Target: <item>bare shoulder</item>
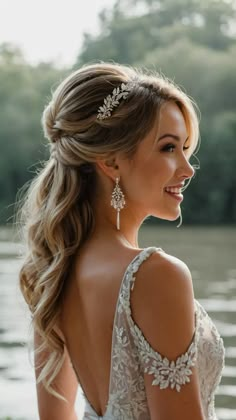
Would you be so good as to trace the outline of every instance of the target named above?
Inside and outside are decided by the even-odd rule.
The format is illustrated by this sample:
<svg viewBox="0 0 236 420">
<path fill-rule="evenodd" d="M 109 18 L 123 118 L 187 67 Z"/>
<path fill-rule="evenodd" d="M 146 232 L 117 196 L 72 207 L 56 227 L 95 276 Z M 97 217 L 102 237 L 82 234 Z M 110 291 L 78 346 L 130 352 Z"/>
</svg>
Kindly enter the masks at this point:
<svg viewBox="0 0 236 420">
<path fill-rule="evenodd" d="M 191 281 L 191 274 L 189 269 L 187 265 L 181 260 L 176 257 L 165 252 L 159 249 L 158 252 L 154 252 L 140 268 L 151 282 L 155 283 L 154 284 L 158 283 L 158 278 L 162 276 L 167 276 L 175 281 Z"/>
<path fill-rule="evenodd" d="M 151 419 L 173 420 L 178 418 L 184 420 L 203 420 L 204 416 L 201 401 L 197 370 L 195 366 L 196 361 L 193 349 L 196 349 L 198 336 L 195 332 L 194 298 L 191 274 L 186 264 L 180 260 L 163 252 L 153 253 L 141 266 L 136 275 L 135 285 L 131 294 L 131 306 L 133 319 L 142 334 L 138 333 L 136 341 L 144 374 L 144 378 L 147 398 Z M 178 385 L 179 392 L 172 388 Z M 181 360 L 180 365 L 176 360 Z"/>
<path fill-rule="evenodd" d="M 180 354 L 185 351 L 194 333 L 195 324 L 194 313 L 194 295 L 191 274 L 187 265 L 179 259 L 163 252 L 158 252 L 152 254 L 141 266 L 136 276 L 136 280 L 131 299 L 132 316 L 152 346 L 162 354 L 173 360 Z"/>
</svg>

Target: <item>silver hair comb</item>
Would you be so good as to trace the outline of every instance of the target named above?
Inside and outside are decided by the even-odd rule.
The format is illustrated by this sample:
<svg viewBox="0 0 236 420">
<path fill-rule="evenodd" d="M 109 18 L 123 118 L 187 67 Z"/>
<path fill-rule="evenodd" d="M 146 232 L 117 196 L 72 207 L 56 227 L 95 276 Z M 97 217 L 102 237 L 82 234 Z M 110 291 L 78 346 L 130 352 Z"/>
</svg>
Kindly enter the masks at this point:
<svg viewBox="0 0 236 420">
<path fill-rule="evenodd" d="M 118 87 L 113 89 L 112 94 L 109 94 L 104 100 L 104 104 L 98 108 L 97 120 L 98 119 L 103 120 L 109 118 L 113 109 L 119 105 L 121 99 L 126 99 L 129 93 L 132 89 L 134 85 L 133 83 L 129 82 L 127 84 L 123 83 Z"/>
</svg>

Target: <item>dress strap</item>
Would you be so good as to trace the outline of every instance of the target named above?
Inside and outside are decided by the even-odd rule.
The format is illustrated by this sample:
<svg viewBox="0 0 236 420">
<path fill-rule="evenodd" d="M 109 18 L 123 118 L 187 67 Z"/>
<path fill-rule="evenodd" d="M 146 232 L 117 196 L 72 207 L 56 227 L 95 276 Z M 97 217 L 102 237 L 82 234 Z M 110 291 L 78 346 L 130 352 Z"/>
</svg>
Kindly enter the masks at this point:
<svg viewBox="0 0 236 420">
<path fill-rule="evenodd" d="M 143 249 L 129 265 L 128 268 L 127 273 L 128 271 L 130 286 L 130 290 L 132 291 L 134 287 L 134 285 L 136 278 L 134 275 L 138 270 L 143 262 L 148 259 L 150 255 L 151 255 L 155 252 L 159 252 L 160 251 L 165 252 L 160 248 L 159 248 L 152 246 L 153 247 L 148 247 Z"/>
</svg>

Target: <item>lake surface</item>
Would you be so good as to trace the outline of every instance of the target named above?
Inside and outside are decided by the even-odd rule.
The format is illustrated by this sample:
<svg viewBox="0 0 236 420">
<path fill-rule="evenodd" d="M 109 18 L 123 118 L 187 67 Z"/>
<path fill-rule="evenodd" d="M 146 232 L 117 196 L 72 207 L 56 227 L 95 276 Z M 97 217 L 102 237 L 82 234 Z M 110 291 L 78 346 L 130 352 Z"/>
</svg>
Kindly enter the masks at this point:
<svg viewBox="0 0 236 420">
<path fill-rule="evenodd" d="M 174 255 L 186 262 L 192 273 L 195 296 L 209 313 L 216 325 L 224 341 L 226 352 L 226 364 L 221 382 L 216 398 L 217 413 L 220 420 L 236 420 L 236 227 L 182 227 L 178 229 L 173 226 L 169 227 L 156 227 L 144 225 L 140 231 L 139 240 L 140 247 L 156 245 L 162 247 L 165 251 Z M 26 344 L 29 340 L 29 314 L 18 289 L 18 273 L 21 265 L 20 254 L 22 250 L 21 245 L 17 243 L 11 233 L 4 229 L 0 229 L 0 420 L 5 420 L 7 416 L 14 420 L 38 420 L 34 373 L 32 365 L 32 355 L 28 350 Z M 83 409 L 80 393 L 78 393 L 78 411 L 79 419 Z"/>
</svg>

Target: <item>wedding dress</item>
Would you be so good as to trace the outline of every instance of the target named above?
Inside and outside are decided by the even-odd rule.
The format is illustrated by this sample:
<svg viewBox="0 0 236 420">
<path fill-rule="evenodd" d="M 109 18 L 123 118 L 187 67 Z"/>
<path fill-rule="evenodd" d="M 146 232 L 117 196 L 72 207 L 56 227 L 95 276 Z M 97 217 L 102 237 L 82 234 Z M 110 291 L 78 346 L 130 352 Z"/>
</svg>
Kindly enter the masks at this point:
<svg viewBox="0 0 236 420">
<path fill-rule="evenodd" d="M 215 393 L 221 378 L 225 357 L 225 351 L 223 341 L 210 317 L 199 302 L 195 298 L 195 333 L 186 353 L 182 355 L 175 361 L 171 361 L 154 350 L 145 338 L 142 332 L 131 316 L 130 296 L 135 284 L 135 275 L 143 261 L 147 259 L 152 253 L 161 251 L 161 248 L 149 247 L 144 249 L 131 261 L 126 270 L 120 288 L 113 327 L 111 362 L 109 390 L 109 398 L 104 415 L 99 417 L 83 393 L 85 401 L 85 408 L 83 420 L 149 420 L 150 416 L 146 397 L 144 381 L 144 372 L 152 376 L 154 386 L 158 386 L 162 389 L 169 387 L 180 393 L 182 388 L 190 380 L 191 366 L 196 365 L 199 379 L 202 405 L 206 420 L 217 420 L 214 404 Z"/>
</svg>

